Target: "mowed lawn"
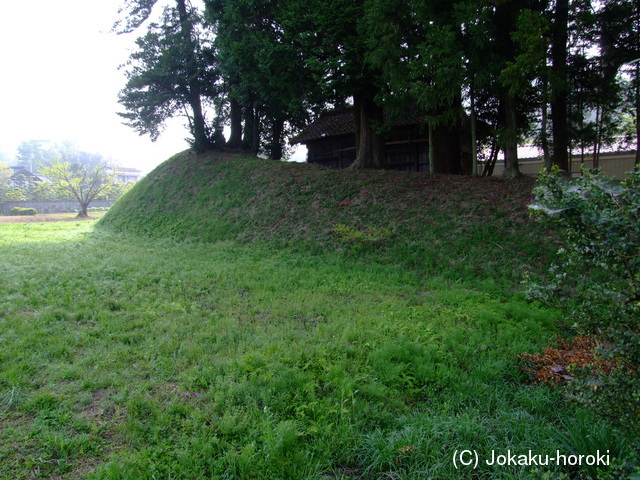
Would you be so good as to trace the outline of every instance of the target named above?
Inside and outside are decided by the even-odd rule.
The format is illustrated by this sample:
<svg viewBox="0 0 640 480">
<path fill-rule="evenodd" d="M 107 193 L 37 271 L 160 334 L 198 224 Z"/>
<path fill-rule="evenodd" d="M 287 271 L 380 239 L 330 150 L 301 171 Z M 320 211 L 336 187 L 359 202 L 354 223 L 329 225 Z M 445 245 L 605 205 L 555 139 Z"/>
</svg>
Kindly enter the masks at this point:
<svg viewBox="0 0 640 480">
<path fill-rule="evenodd" d="M 260 244 L 242 245 L 230 242 L 203 244 L 117 236 L 95 231 L 92 222 L 1 224 L 0 228 L 0 479 L 60 478 L 137 479 L 458 479 L 463 478 L 504 479 L 576 477 L 579 467 L 488 465 L 491 454 L 524 453 L 555 454 L 556 449 L 594 455 L 596 449 L 615 448 L 608 428 L 565 402 L 561 391 L 530 383 L 521 369 L 518 353 L 540 351 L 558 331 L 556 314 L 528 303 L 522 292 L 448 281 L 387 263 L 379 265 L 336 254 L 313 256 Z M 477 469 L 453 463 L 455 451 L 473 450 L 481 457 Z"/>
</svg>

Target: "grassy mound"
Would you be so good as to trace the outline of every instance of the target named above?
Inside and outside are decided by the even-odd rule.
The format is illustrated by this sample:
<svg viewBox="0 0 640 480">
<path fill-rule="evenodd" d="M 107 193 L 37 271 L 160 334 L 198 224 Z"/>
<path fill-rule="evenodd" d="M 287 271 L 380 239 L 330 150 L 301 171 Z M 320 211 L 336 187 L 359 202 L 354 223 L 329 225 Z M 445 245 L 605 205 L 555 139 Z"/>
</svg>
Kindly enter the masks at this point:
<svg viewBox="0 0 640 480">
<path fill-rule="evenodd" d="M 153 237 L 210 242 L 235 239 L 244 242 L 265 241 L 312 252 L 337 251 L 350 256 L 400 263 L 410 268 L 455 278 L 504 279 L 511 282 L 519 279 L 523 270 L 533 268 L 545 262 L 548 235 L 529 219 L 526 206 L 530 201 L 534 179 L 527 178 L 511 181 L 384 171 L 337 171 L 304 164 L 290 164 L 219 152 L 198 156 L 184 151 L 165 162 L 139 183 L 105 215 L 99 226 L 112 230 Z"/>
</svg>

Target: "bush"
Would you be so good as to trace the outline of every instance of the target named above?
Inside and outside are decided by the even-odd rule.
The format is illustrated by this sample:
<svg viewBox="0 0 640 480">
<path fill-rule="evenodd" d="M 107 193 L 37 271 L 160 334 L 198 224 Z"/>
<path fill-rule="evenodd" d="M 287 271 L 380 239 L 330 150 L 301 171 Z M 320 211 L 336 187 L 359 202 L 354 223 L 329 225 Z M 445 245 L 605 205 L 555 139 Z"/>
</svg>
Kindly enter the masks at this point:
<svg viewBox="0 0 640 480">
<path fill-rule="evenodd" d="M 612 372 L 592 367 L 575 382 L 574 397 L 595 412 L 636 435 L 640 430 L 640 236 L 640 173 L 629 173 L 624 181 L 618 181 L 592 171 L 585 170 L 580 178 L 573 180 L 565 179 L 556 170 L 540 175 L 535 191 L 536 203 L 529 208 L 557 227 L 565 243 L 558 253 L 559 262 L 552 268 L 543 283 L 530 285 L 529 296 L 563 309 L 577 331 L 595 337 L 599 343 L 599 352 L 614 366 Z"/>
<path fill-rule="evenodd" d="M 37 214 L 37 210 L 33 208 L 14 207 L 10 210 L 9 215 L 12 216 L 30 216 L 35 215 Z"/>
</svg>

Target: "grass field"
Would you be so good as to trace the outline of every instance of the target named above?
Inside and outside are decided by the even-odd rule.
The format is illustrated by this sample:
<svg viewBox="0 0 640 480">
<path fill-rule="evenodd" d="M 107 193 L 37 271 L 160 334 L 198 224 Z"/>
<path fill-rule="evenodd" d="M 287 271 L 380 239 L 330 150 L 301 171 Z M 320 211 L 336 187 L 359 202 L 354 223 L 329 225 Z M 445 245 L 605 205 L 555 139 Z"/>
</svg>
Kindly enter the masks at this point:
<svg viewBox="0 0 640 480">
<path fill-rule="evenodd" d="M 0 407 L 0 478 L 198 479 L 202 478 L 291 479 L 554 478 L 541 474 L 552 467 L 488 466 L 456 470 L 452 461 L 455 450 L 470 449 L 488 457 L 492 451 L 555 453 L 555 449 L 625 449 L 612 439 L 610 429 L 564 403 L 557 391 L 529 384 L 519 369 L 517 353 L 539 349 L 556 332 L 554 315 L 527 303 L 522 294 L 500 296 L 436 277 L 427 277 L 389 265 L 375 265 L 333 256 L 318 257 L 256 245 L 179 243 L 94 233 L 91 221 L 4 225 L 0 231 Z M 592 445 L 577 442 L 593 433 Z"/>
<path fill-rule="evenodd" d="M 567 402 L 562 390 L 530 383 L 517 355 L 537 351 L 567 330 L 556 313 L 527 302 L 519 282 L 523 272 L 544 269 L 551 257 L 546 249 L 554 236 L 537 228 L 523 212 L 530 180 L 512 184 L 374 172 L 348 174 L 251 160 L 198 161 L 182 156 L 169 162 L 143 180 L 99 222 L 7 223 L 0 232 L 0 479 L 313 479 L 317 480 L 432 479 L 572 479 L 603 478 L 595 466 L 488 465 L 492 454 L 591 455 L 608 451 L 613 464 L 630 454 L 629 444 L 610 427 Z M 478 468 L 460 464 L 476 453 Z"/>
</svg>

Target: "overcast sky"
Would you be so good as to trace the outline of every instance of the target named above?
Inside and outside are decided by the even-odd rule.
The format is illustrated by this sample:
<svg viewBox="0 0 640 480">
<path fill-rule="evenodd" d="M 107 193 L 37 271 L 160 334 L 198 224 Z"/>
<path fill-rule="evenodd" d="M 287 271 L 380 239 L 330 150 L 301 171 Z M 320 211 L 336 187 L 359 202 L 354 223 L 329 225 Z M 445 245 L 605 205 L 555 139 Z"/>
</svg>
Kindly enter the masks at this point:
<svg viewBox="0 0 640 480">
<path fill-rule="evenodd" d="M 177 152 L 189 148 L 184 139 L 188 134 L 182 119 L 173 122 L 157 142 L 152 143 L 148 136 L 141 137 L 132 129 L 123 125 L 116 111 L 122 111 L 117 101 L 117 95 L 125 83 L 124 72 L 118 69 L 128 58 L 136 37 L 144 34 L 143 29 L 130 35 L 117 35 L 110 32 L 120 6 L 125 0 L 88 1 L 84 0 L 31 0 L 3 2 L 0 23 L 0 150 L 9 164 L 13 160 L 17 145 L 26 140 L 75 141 L 83 151 L 101 154 L 123 166 L 135 167 L 147 171 Z"/>
</svg>

